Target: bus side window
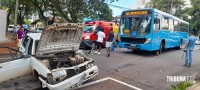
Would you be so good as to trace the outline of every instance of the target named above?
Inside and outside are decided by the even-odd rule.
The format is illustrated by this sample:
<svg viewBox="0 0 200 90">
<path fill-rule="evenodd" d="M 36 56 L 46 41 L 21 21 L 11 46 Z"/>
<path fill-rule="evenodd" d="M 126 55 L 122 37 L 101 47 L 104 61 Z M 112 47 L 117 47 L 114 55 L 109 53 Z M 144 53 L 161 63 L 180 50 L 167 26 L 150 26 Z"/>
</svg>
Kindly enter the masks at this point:
<svg viewBox="0 0 200 90">
<path fill-rule="evenodd" d="M 154 23 L 154 30 L 158 30 L 156 31 L 160 30 L 160 19 L 156 17 L 155 16 Z"/>
</svg>

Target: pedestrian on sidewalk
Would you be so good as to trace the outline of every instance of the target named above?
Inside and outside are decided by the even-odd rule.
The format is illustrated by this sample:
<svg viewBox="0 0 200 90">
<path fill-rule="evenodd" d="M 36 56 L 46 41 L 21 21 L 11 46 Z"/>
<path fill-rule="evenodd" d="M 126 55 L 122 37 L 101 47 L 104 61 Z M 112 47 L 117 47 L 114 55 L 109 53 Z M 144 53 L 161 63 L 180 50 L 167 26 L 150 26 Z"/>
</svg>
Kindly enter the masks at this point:
<svg viewBox="0 0 200 90">
<path fill-rule="evenodd" d="M 108 38 L 106 42 L 106 45 L 107 57 L 111 56 L 110 55 L 110 51 L 111 49 L 110 48 L 112 44 L 114 38 L 114 34 L 112 26 L 112 23 L 111 26 L 110 31 L 108 37 Z"/>
<path fill-rule="evenodd" d="M 101 54 L 100 50 L 101 52 L 101 49 L 102 45 L 103 47 L 103 43 L 105 36 L 105 34 L 103 28 L 100 26 L 98 26 L 97 29 L 98 30 L 97 35 L 96 45 L 97 45 L 96 51 L 93 53 L 97 54 Z M 98 51 L 97 49 L 98 47 Z"/>
<path fill-rule="evenodd" d="M 19 48 L 22 40 L 25 34 L 24 30 L 25 29 L 21 26 L 17 32 L 17 36 L 18 44 L 18 48 Z"/>
<path fill-rule="evenodd" d="M 195 44 L 195 41 L 198 39 L 194 36 L 194 32 L 190 32 L 189 38 L 188 39 L 183 50 L 185 50 L 183 51 L 187 53 L 186 54 L 185 61 L 186 59 L 184 66 L 191 67 L 192 59 L 192 52 L 194 48 Z"/>
</svg>

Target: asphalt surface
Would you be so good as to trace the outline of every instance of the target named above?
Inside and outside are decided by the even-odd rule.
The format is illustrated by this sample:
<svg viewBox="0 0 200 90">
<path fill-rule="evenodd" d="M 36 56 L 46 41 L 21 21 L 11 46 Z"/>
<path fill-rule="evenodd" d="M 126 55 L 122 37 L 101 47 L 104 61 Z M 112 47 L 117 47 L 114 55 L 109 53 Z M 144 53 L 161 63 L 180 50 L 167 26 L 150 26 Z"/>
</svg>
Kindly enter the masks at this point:
<svg viewBox="0 0 200 90">
<path fill-rule="evenodd" d="M 116 52 L 109 57 L 106 57 L 106 50 L 104 49 L 103 48 L 102 53 L 103 54 L 99 55 L 92 53 L 91 52 L 91 56 L 94 60 L 99 69 L 99 74 L 95 77 L 84 84 L 90 83 L 91 84 L 78 89 L 79 90 L 136 90 L 140 89 L 147 90 L 168 90 L 173 85 L 175 85 L 180 82 L 171 82 L 167 81 L 167 76 L 195 76 L 200 70 L 200 55 L 199 57 L 200 50 L 198 50 L 200 46 L 196 46 L 194 51 L 193 54 L 193 59 L 192 66 L 191 68 L 185 67 L 183 67 L 184 62 L 186 62 L 182 58 L 183 52 L 182 50 L 170 49 L 163 51 L 161 55 L 157 56 L 152 52 L 146 52 L 142 51 L 138 52 L 133 52 L 130 50 L 126 49 L 116 48 Z M 13 80 L 8 81 L 3 83 L 0 83 L 0 90 L 29 90 L 31 89 L 36 90 L 40 90 L 39 85 L 39 83 L 36 78 L 35 78 L 30 74 L 31 75 L 26 75 Z M 112 79 L 107 79 L 110 78 Z"/>
</svg>

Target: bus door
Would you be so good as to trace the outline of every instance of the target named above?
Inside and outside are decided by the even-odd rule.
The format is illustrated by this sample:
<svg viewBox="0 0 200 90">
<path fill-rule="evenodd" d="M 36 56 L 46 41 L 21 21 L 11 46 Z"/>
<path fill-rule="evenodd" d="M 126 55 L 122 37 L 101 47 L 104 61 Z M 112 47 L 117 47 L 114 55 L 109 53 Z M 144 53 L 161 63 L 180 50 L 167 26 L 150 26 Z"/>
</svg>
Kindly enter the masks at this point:
<svg viewBox="0 0 200 90">
<path fill-rule="evenodd" d="M 161 23 L 160 15 L 156 13 L 155 14 L 154 19 L 153 28 L 152 41 L 152 46 L 155 46 L 151 48 L 155 50 L 156 50 L 160 49 L 159 48 L 160 43 L 159 45 L 160 42 L 160 34 L 159 36 L 160 32 L 160 28 L 161 26 L 160 21 Z"/>
</svg>

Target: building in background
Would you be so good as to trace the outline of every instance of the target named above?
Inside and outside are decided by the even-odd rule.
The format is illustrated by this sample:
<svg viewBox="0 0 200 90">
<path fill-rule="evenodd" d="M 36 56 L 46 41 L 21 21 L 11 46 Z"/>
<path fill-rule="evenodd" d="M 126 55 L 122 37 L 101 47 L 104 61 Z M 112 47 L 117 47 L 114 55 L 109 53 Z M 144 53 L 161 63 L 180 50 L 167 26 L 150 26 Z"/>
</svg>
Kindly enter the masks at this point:
<svg viewBox="0 0 200 90">
<path fill-rule="evenodd" d="M 137 8 L 144 8 L 145 6 L 150 0 L 137 0 Z"/>
<path fill-rule="evenodd" d="M 129 6 L 129 8 L 134 9 L 141 8 L 145 8 L 145 5 L 152 0 L 137 0 L 136 3 L 138 3 L 134 6 Z"/>
<path fill-rule="evenodd" d="M 136 4 L 137 3 L 135 6 L 129 6 L 129 8 L 134 9 L 141 8 L 145 8 L 145 5 L 152 0 L 137 0 Z M 191 3 L 190 0 L 182 0 L 185 1 L 185 4 L 184 8 L 189 7 L 191 7 Z"/>
<path fill-rule="evenodd" d="M 191 7 L 191 1 L 189 0 L 183 0 L 185 1 L 185 5 L 184 8 L 189 7 Z"/>
</svg>

